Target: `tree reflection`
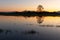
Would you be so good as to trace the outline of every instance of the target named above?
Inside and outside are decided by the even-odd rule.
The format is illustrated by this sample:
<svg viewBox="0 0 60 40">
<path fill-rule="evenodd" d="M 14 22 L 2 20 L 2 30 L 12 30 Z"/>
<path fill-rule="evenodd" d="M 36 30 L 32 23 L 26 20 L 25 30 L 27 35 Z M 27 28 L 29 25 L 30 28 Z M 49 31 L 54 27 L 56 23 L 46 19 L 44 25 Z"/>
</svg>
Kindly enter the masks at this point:
<svg viewBox="0 0 60 40">
<path fill-rule="evenodd" d="M 43 16 L 36 16 L 37 22 L 37 23 L 41 24 L 43 22 L 44 18 Z"/>
</svg>

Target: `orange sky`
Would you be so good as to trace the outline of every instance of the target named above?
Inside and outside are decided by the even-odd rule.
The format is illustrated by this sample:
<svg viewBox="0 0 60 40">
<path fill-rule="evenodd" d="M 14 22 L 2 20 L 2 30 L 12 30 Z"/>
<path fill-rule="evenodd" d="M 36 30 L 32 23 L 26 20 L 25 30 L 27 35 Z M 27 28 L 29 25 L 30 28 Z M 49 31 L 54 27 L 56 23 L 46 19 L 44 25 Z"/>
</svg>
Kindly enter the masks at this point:
<svg viewBox="0 0 60 40">
<path fill-rule="evenodd" d="M 0 11 L 18 11 L 31 10 L 36 11 L 37 6 L 41 4 L 44 8 L 45 11 L 51 11 L 49 12 L 56 11 L 60 11 L 60 0 L 0 0 Z"/>
</svg>

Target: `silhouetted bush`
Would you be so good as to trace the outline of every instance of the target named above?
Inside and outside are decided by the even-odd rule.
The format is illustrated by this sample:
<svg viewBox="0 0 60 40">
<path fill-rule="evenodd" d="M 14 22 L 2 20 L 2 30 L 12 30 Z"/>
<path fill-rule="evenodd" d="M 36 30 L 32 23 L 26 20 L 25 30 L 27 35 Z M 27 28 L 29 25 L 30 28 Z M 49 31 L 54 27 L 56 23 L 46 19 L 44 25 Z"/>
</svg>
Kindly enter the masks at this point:
<svg viewBox="0 0 60 40">
<path fill-rule="evenodd" d="M 29 11 L 24 11 L 22 12 L 0 12 L 0 15 L 11 16 L 60 16 L 60 13 L 56 12 L 49 12 L 45 11 L 41 12 Z"/>
</svg>

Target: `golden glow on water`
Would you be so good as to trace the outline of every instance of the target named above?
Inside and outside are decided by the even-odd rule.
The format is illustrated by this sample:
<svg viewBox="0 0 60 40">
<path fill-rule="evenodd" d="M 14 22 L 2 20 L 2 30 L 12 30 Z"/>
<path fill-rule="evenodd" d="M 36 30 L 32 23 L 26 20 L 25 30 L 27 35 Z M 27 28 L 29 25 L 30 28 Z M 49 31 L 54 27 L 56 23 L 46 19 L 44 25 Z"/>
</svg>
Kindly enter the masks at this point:
<svg viewBox="0 0 60 40">
<path fill-rule="evenodd" d="M 43 18 L 43 17 L 41 18 L 40 16 L 39 19 L 37 19 L 37 17 L 23 17 L 23 16 L 0 16 L 0 22 L 15 22 L 15 23 L 23 23 L 23 24 L 39 24 L 38 22 L 40 21 L 43 20 L 43 22 L 41 24 L 44 24 L 44 25 L 60 25 L 60 17 L 58 17 L 56 16 L 56 17 L 53 17 L 53 16 L 48 16 Z M 40 20 L 38 21 L 38 20 Z"/>
<path fill-rule="evenodd" d="M 56 17 L 48 16 L 49 17 L 45 17 L 43 24 L 55 25 L 60 25 L 60 17 Z"/>
<path fill-rule="evenodd" d="M 21 16 L 16 19 L 21 23 L 21 22 L 27 24 L 36 24 L 36 17 L 25 17 Z"/>
</svg>

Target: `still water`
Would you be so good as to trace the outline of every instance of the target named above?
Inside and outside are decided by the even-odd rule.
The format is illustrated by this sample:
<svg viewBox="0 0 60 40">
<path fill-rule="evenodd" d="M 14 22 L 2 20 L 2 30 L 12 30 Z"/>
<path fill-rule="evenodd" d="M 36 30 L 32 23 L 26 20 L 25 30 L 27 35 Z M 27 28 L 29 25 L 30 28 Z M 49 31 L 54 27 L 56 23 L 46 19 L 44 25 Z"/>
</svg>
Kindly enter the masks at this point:
<svg viewBox="0 0 60 40">
<path fill-rule="evenodd" d="M 54 16 L 30 16 L 32 17 L 24 16 L 0 16 L 0 40 L 60 40 L 60 17 L 56 16 L 52 17 Z M 36 32 L 34 33 L 27 33 L 30 31 L 33 30 Z"/>
</svg>

